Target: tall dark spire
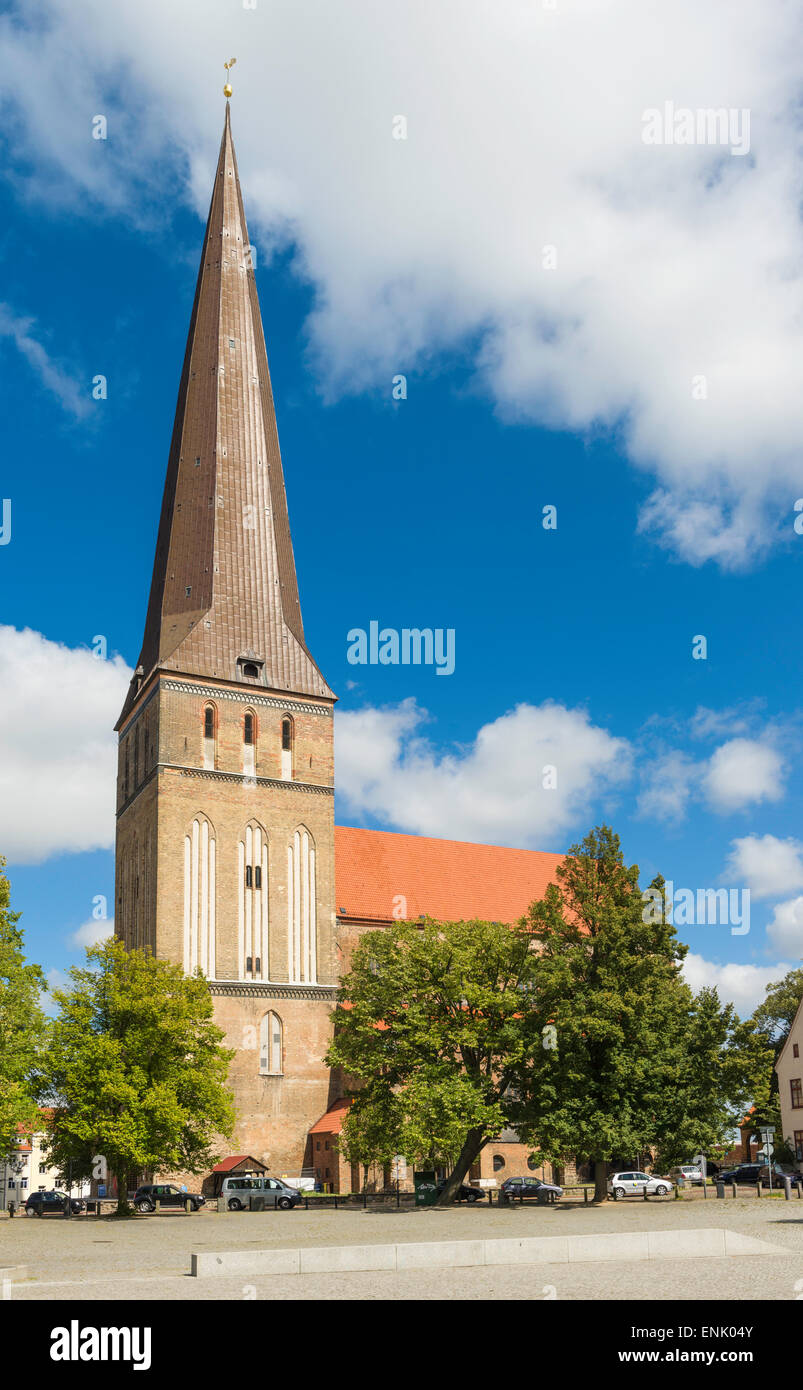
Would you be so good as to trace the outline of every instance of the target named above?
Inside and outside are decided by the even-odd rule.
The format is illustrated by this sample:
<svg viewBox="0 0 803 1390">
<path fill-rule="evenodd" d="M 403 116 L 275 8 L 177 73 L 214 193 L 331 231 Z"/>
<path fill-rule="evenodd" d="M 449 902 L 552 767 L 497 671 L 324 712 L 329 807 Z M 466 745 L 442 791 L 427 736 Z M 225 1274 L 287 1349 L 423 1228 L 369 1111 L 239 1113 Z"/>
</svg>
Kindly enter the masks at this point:
<svg viewBox="0 0 803 1390">
<path fill-rule="evenodd" d="M 243 659 L 255 661 L 265 688 L 334 698 L 305 645 L 269 368 L 232 136 L 228 103 L 194 301 L 176 411 L 142 651 L 123 715 L 131 708 L 139 686 L 155 668 L 230 681 L 241 681 Z"/>
</svg>

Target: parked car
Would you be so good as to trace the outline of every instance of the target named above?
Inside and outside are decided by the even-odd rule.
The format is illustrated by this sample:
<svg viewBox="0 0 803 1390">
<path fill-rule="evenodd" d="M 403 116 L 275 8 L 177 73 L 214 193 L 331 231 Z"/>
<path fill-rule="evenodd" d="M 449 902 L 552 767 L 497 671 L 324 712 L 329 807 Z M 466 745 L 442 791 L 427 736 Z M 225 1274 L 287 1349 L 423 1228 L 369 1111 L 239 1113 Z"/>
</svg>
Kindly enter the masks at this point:
<svg viewBox="0 0 803 1390">
<path fill-rule="evenodd" d="M 702 1170 L 698 1165 L 683 1164 L 672 1168 L 669 1175 L 677 1184 L 682 1178 L 685 1183 L 699 1184 L 703 1184 L 703 1175 Z"/>
<path fill-rule="evenodd" d="M 540 1179 L 528 1176 L 515 1176 L 507 1179 L 500 1186 L 500 1199 L 504 1202 L 511 1202 L 515 1200 L 535 1200 L 543 1204 L 556 1201 L 563 1196 L 563 1189 L 559 1185 L 547 1183 Z"/>
<path fill-rule="evenodd" d="M 765 1164 L 750 1163 L 740 1165 L 719 1175 L 719 1180 L 726 1183 L 757 1184 L 759 1180 L 765 1185 L 769 1185 L 769 1166 Z M 773 1171 L 773 1184 L 781 1179 L 784 1174 L 784 1168 L 778 1163 L 774 1163 L 772 1167 Z"/>
<path fill-rule="evenodd" d="M 485 1195 L 484 1191 L 464 1183 L 460 1185 L 454 1201 L 464 1201 L 471 1204 L 484 1199 Z M 446 1186 L 446 1179 L 442 1179 L 437 1184 L 437 1193 L 440 1194 Z"/>
<path fill-rule="evenodd" d="M 191 1210 L 195 1212 L 206 1203 L 203 1195 L 184 1191 L 175 1184 L 144 1184 L 137 1188 L 133 1200 L 135 1208 L 142 1213 L 155 1212 L 157 1199 L 161 1208 L 184 1208 L 187 1201 L 191 1203 Z"/>
<path fill-rule="evenodd" d="M 252 1196 L 259 1199 L 262 1205 L 287 1210 L 296 1206 L 302 1201 L 302 1193 L 297 1189 L 278 1179 L 258 1176 L 249 1177 L 226 1177 L 223 1181 L 219 1200 L 231 1211 L 247 1210 L 252 1208 Z"/>
<path fill-rule="evenodd" d="M 651 1176 L 639 1170 L 614 1173 L 608 1180 L 608 1190 L 618 1197 L 636 1193 L 640 1195 L 646 1190 L 651 1195 L 666 1195 L 673 1189 L 674 1185 L 670 1177 Z"/>
<path fill-rule="evenodd" d="M 26 1214 L 41 1217 L 47 1214 L 67 1214 L 67 1195 L 63 1192 L 55 1190 L 49 1191 L 39 1191 L 30 1195 L 24 1205 Z M 72 1214 L 78 1214 L 84 1211 L 86 1205 L 82 1199 L 72 1198 L 71 1203 Z"/>
</svg>

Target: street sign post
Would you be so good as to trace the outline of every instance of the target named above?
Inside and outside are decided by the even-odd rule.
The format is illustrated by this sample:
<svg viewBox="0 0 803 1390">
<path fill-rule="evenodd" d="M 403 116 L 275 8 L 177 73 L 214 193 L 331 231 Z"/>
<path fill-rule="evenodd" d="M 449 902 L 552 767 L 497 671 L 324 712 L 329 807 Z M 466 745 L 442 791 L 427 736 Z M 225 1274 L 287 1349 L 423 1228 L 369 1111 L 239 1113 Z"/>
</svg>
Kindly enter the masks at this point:
<svg viewBox="0 0 803 1390">
<path fill-rule="evenodd" d="M 772 1156 L 774 1152 L 774 1147 L 772 1142 L 775 1132 L 775 1126 L 762 1126 L 759 1131 L 761 1135 L 763 1146 L 759 1156 L 766 1158 L 768 1167 L 769 1181 L 769 1187 L 771 1192 L 773 1187 L 772 1180 L 773 1176 L 772 1163 Z"/>
</svg>

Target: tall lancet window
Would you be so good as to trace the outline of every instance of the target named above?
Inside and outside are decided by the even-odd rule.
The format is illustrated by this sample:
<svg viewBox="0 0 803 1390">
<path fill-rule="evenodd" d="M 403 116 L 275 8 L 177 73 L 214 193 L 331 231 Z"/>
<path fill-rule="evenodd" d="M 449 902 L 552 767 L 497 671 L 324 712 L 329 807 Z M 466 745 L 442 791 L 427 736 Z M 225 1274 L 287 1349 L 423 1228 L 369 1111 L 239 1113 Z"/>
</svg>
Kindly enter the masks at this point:
<svg viewBox="0 0 803 1390">
<path fill-rule="evenodd" d="M 184 840 L 184 944 L 183 961 L 185 973 L 194 974 L 199 969 L 209 978 L 215 978 L 215 957 L 216 845 L 214 828 L 205 816 L 200 814 L 193 819 Z"/>
<path fill-rule="evenodd" d="M 281 1018 L 274 1011 L 270 1011 L 262 1017 L 260 1032 L 260 1074 L 267 1075 L 272 1074 L 277 1075 L 282 1073 L 283 1028 Z"/>
<path fill-rule="evenodd" d="M 254 778 L 256 769 L 256 717 L 252 711 L 247 711 L 244 716 L 243 723 L 243 772 L 246 777 Z"/>
<path fill-rule="evenodd" d="M 293 773 L 293 721 L 288 715 L 281 720 L 281 776 L 283 780 L 291 780 Z"/>
<path fill-rule="evenodd" d="M 215 769 L 216 764 L 217 712 L 214 705 L 208 703 L 203 709 L 203 768 L 209 770 Z"/>
<path fill-rule="evenodd" d="M 314 839 L 302 825 L 295 832 L 288 847 L 288 980 L 295 982 L 317 983 L 317 973 L 316 857 Z"/>
<path fill-rule="evenodd" d="M 238 978 L 256 980 L 269 979 L 268 852 L 268 840 L 264 828 L 256 822 L 250 822 L 246 827 L 238 846 L 239 885 L 238 890 Z"/>
</svg>

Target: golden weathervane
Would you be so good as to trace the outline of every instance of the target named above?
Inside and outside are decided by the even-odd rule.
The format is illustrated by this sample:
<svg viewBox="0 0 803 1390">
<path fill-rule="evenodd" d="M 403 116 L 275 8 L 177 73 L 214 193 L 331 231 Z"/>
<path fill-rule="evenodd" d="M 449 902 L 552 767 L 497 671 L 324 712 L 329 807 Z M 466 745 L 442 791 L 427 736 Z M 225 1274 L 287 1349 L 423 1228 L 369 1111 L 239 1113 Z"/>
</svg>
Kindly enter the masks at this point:
<svg viewBox="0 0 803 1390">
<path fill-rule="evenodd" d="M 231 97 L 233 90 L 231 85 L 227 79 L 223 89 L 224 95 L 227 99 Z M 230 70 L 236 63 L 236 58 L 233 58 L 224 64 L 224 68 L 226 71 L 228 76 Z"/>
</svg>

